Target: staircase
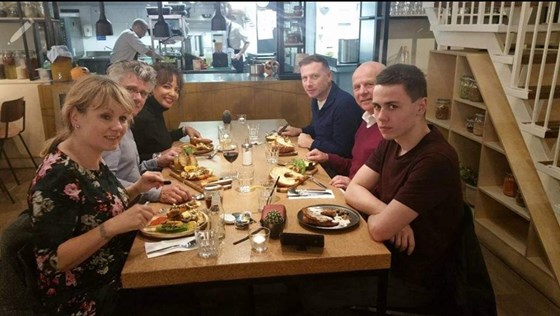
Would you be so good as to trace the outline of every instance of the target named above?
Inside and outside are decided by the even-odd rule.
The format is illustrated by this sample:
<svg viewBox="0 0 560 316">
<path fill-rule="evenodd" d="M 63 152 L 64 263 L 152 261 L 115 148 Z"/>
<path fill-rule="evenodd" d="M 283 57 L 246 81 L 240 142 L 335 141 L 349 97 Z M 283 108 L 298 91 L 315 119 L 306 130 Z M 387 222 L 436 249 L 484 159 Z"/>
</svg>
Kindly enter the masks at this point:
<svg viewBox="0 0 560 316">
<path fill-rule="evenodd" d="M 473 73 L 479 82 L 479 86 L 498 136 L 501 141 L 510 166 L 524 195 L 531 223 L 530 229 L 535 230 L 537 238 L 528 242 L 537 243 L 550 270 L 543 274 L 533 265 L 511 256 L 495 242 L 485 237 L 481 241 L 560 307 L 560 92 L 559 77 L 560 65 L 560 55 L 558 51 L 560 43 L 560 7 L 554 2 L 424 2 L 423 6 L 431 24 L 431 28 L 440 50 L 452 49 L 485 50 L 488 54 L 477 54 L 468 58 Z M 493 77 L 503 89 L 496 91 L 491 84 Z M 528 259 L 532 256 L 528 252 L 524 257 Z"/>
</svg>

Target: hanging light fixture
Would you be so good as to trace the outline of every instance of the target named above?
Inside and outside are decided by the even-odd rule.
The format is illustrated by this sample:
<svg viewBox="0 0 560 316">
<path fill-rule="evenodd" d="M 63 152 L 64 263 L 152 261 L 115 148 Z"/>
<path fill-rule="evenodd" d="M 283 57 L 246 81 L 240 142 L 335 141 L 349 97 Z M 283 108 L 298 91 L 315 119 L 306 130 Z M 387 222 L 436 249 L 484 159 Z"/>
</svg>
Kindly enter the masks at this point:
<svg viewBox="0 0 560 316">
<path fill-rule="evenodd" d="M 221 10 L 221 2 L 215 2 L 215 14 L 211 21 L 211 30 L 214 31 L 224 31 L 227 29 L 226 24 L 226 20 L 224 16 L 222 15 Z"/>
<path fill-rule="evenodd" d="M 113 35 L 113 30 L 111 22 L 107 19 L 105 15 L 104 2 L 100 2 L 100 17 L 96 24 L 96 35 L 98 36 L 102 36 Z"/>
<path fill-rule="evenodd" d="M 154 37 L 159 38 L 167 38 L 171 37 L 171 30 L 169 25 L 165 20 L 162 13 L 162 2 L 158 2 L 158 11 L 159 15 L 158 20 L 154 26 L 153 35 Z"/>
</svg>

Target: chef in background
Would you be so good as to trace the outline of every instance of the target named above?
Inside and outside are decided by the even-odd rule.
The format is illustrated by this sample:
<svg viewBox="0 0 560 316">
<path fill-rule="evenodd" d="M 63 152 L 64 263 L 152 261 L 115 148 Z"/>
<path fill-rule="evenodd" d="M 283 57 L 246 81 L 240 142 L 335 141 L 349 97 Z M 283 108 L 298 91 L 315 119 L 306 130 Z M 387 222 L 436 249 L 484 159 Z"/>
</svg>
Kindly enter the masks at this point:
<svg viewBox="0 0 560 316">
<path fill-rule="evenodd" d="M 149 28 L 147 22 L 139 18 L 134 20 L 130 29 L 126 29 L 121 33 L 116 41 L 110 57 L 110 63 L 109 65 L 119 61 L 128 61 L 137 60 L 140 54 L 146 55 L 156 59 L 164 59 L 161 55 L 157 54 L 153 49 L 145 45 L 140 39 L 145 36 Z"/>
<path fill-rule="evenodd" d="M 232 9 L 230 3 L 226 3 L 225 6 L 227 28 L 226 30 L 227 42 L 227 46 L 228 50 L 233 50 L 233 54 L 231 58 L 232 65 L 236 70 L 237 74 L 243 72 L 244 66 L 244 54 L 248 48 L 250 44 L 249 39 L 243 28 L 243 26 L 237 22 L 237 18 Z"/>
</svg>

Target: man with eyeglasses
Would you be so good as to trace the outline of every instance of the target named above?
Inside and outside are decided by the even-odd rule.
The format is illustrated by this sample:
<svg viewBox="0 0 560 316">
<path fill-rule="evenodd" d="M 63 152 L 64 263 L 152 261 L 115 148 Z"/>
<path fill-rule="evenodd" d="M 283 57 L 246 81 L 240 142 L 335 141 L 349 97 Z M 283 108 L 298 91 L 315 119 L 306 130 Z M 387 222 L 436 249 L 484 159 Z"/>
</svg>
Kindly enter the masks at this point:
<svg viewBox="0 0 560 316">
<path fill-rule="evenodd" d="M 117 149 L 113 151 L 103 153 L 102 156 L 107 165 L 125 187 L 136 181 L 145 170 L 158 170 L 171 164 L 178 153 L 172 148 L 164 152 L 157 158 L 143 161 L 140 163 L 139 155 L 132 131 L 129 128 L 121 140 Z M 154 88 L 156 81 L 156 72 L 152 67 L 144 63 L 136 61 L 121 61 L 110 66 L 108 70 L 108 76 L 117 82 L 129 92 L 134 102 L 133 116 L 136 116 L 143 108 L 148 95 Z M 153 189 L 143 194 L 141 199 L 144 201 L 154 201 L 169 204 L 177 204 L 185 202 L 190 199 L 190 194 L 186 190 L 179 186 L 173 184 L 164 186 L 157 189 Z"/>
<path fill-rule="evenodd" d="M 161 55 L 157 54 L 153 49 L 145 45 L 140 38 L 144 37 L 148 30 L 148 24 L 142 19 L 139 18 L 134 20 L 130 29 L 126 29 L 121 33 L 116 41 L 110 56 L 110 64 L 125 60 L 126 61 L 137 60 L 140 54 L 146 55 L 156 59 L 164 59 Z"/>
</svg>

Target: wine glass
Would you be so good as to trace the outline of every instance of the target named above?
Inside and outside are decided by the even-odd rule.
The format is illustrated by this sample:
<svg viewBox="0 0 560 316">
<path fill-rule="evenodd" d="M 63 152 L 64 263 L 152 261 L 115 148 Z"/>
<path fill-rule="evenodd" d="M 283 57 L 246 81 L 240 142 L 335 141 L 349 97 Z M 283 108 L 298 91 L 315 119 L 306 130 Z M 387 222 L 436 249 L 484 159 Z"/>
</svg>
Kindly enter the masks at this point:
<svg viewBox="0 0 560 316">
<path fill-rule="evenodd" d="M 235 178 L 236 173 L 234 170 L 233 166 L 233 162 L 238 158 L 239 154 L 239 147 L 237 143 L 233 142 L 227 147 L 222 149 L 222 153 L 224 158 L 229 162 L 230 162 L 230 176 L 231 178 Z"/>
</svg>

